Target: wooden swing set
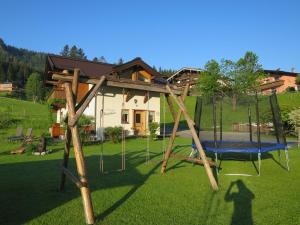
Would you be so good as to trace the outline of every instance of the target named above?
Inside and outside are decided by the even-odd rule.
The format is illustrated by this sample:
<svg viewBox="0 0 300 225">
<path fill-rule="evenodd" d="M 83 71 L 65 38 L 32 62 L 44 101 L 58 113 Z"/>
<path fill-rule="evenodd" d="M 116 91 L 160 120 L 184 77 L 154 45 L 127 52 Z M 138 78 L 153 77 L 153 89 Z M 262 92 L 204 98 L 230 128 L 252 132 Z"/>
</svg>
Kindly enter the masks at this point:
<svg viewBox="0 0 300 225">
<path fill-rule="evenodd" d="M 143 90 L 162 93 L 165 95 L 170 111 L 174 120 L 174 127 L 167 146 L 162 164 L 161 171 L 163 174 L 166 170 L 168 160 L 172 154 L 172 149 L 182 113 L 186 120 L 192 135 L 195 144 L 201 157 L 196 163 L 203 164 L 213 190 L 218 190 L 218 185 L 213 174 L 211 167 L 214 164 L 208 160 L 202 146 L 196 131 L 194 127 L 194 123 L 186 108 L 184 101 L 188 93 L 189 85 L 185 87 L 183 92 L 173 89 L 168 85 L 157 85 L 154 87 L 138 84 L 126 83 L 119 81 L 111 80 L 109 76 L 104 75 L 98 78 L 94 78 L 80 77 L 80 69 L 73 69 L 73 74 L 67 73 L 62 73 L 52 72 L 52 79 L 64 85 L 64 90 L 68 109 L 67 120 L 68 125 L 65 134 L 64 156 L 62 166 L 62 170 L 60 186 L 60 190 L 64 189 L 66 176 L 71 179 L 80 190 L 82 198 L 85 217 L 87 224 L 94 224 L 95 220 L 91 196 L 88 183 L 86 166 L 81 141 L 79 135 L 79 129 L 77 123 L 82 114 L 98 91 L 100 87 L 104 85 L 137 90 Z M 68 168 L 68 164 L 71 140 L 73 145 L 78 176 L 74 175 Z M 86 94 L 76 106 L 76 99 L 78 92 L 78 85 L 80 83 L 93 84 L 93 86 Z M 177 113 L 173 105 L 173 101 L 178 105 L 179 109 Z"/>
</svg>

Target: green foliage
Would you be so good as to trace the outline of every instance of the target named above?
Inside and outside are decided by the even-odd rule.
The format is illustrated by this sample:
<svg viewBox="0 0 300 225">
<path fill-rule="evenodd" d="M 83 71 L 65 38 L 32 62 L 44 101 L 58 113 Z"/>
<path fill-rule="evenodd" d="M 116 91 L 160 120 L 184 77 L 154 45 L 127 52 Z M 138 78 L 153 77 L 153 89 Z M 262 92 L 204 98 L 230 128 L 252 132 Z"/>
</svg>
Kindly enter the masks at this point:
<svg viewBox="0 0 300 225">
<path fill-rule="evenodd" d="M 43 91 L 43 83 L 40 74 L 36 73 L 32 73 L 28 79 L 25 89 L 26 95 L 28 99 L 32 99 L 33 103 L 34 102 L 41 100 L 43 97 L 44 92 Z"/>
<path fill-rule="evenodd" d="M 88 140 L 88 139 L 90 135 L 90 133 L 86 131 L 86 128 L 90 126 L 95 123 L 95 121 L 94 117 L 91 116 L 87 116 L 83 114 L 79 119 L 78 123 L 77 123 L 79 127 L 79 132 L 82 143 L 83 143 Z"/>
<path fill-rule="evenodd" d="M 198 83 L 199 90 L 202 95 L 210 95 L 213 93 L 220 92 L 222 87 L 222 83 L 223 77 L 221 72 L 221 68 L 218 62 L 214 60 L 211 60 L 207 62 L 205 66 L 205 70 L 200 76 L 199 85 Z"/>
<path fill-rule="evenodd" d="M 224 70 L 224 74 L 228 79 L 228 87 L 231 92 L 235 95 L 242 93 L 247 93 L 257 89 L 259 85 L 259 79 L 263 78 L 266 75 L 262 71 L 262 67 L 258 61 L 258 57 L 255 53 L 251 52 L 246 52 L 245 55 L 236 62 L 228 60 L 223 60 Z"/>
<path fill-rule="evenodd" d="M 77 46 L 75 45 L 72 46 L 70 50 L 69 45 L 65 45 L 60 53 L 63 56 L 75 58 L 82 59 L 87 59 L 87 58 L 82 48 L 77 48 Z"/>
<path fill-rule="evenodd" d="M 149 127 L 150 135 L 151 139 L 155 139 L 157 136 L 156 132 L 157 132 L 159 128 L 159 124 L 156 122 L 151 122 L 150 124 L 149 122 Z"/>
<path fill-rule="evenodd" d="M 122 127 L 120 126 L 117 126 L 113 127 L 109 127 L 105 128 L 105 132 L 104 130 L 105 136 L 108 136 L 110 140 L 114 143 L 118 143 L 120 141 L 122 133 Z"/>
<path fill-rule="evenodd" d="M 291 122 L 294 126 L 296 128 L 300 128 L 300 108 L 295 108 L 297 109 L 292 110 L 288 115 Z"/>
<path fill-rule="evenodd" d="M 300 74 L 298 74 L 296 80 L 296 84 L 299 85 L 300 85 Z"/>
<path fill-rule="evenodd" d="M 286 88 L 286 92 L 295 92 L 295 90 L 296 92 L 295 87 L 290 86 Z"/>
</svg>

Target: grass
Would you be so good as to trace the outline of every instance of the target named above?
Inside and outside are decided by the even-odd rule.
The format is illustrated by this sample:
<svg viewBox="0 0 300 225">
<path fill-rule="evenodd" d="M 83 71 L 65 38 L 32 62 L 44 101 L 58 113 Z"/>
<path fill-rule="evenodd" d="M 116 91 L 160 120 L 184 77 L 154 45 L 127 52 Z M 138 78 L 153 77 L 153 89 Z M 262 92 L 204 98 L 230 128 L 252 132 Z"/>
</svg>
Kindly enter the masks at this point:
<svg viewBox="0 0 300 225">
<path fill-rule="evenodd" d="M 141 224 L 244 224 L 300 224 L 298 213 L 300 206 L 300 158 L 299 149 L 294 148 L 289 151 L 291 171 L 287 172 L 283 167 L 284 159 L 278 160 L 277 152 L 263 154 L 261 176 L 244 177 L 240 176 L 225 176 L 226 173 L 247 173 L 256 174 L 255 166 L 249 161 L 241 161 L 223 160 L 221 166 L 221 172 L 218 179 L 220 189 L 217 193 L 212 191 L 203 167 L 174 159 L 170 159 L 166 175 L 160 175 L 160 169 L 162 156 L 161 147 L 166 144 L 161 141 L 150 141 L 151 161 L 145 164 L 145 149 L 147 145 L 146 139 L 132 139 L 126 141 L 126 172 L 117 171 L 121 168 L 121 144 L 113 144 L 108 142 L 104 144 L 104 174 L 99 174 L 100 145 L 84 146 L 88 173 L 97 224 L 101 225 L 120 224 L 124 225 Z M 22 155 L 9 155 L 10 150 L 18 147 L 20 143 L 7 143 L 6 138 L 13 130 L 0 130 L 0 171 L 1 177 L 0 194 L 0 224 L 73 224 L 84 224 L 85 220 L 83 213 L 80 192 L 71 181 L 67 180 L 65 192 L 58 192 L 58 188 L 63 150 L 63 143 L 58 143 L 48 146 L 54 153 L 44 156 L 34 156 L 29 152 Z M 26 125 L 22 116 L 22 107 L 29 110 L 26 118 L 38 118 L 39 115 L 46 124 L 47 108 L 43 105 L 0 98 L 1 103 L 5 101 L 6 107 L 1 104 L 1 110 L 12 104 L 15 112 Z M 176 138 L 174 151 L 187 156 L 190 150 L 191 139 Z M 71 150 L 70 163 L 70 169 L 75 171 L 75 164 L 73 152 Z M 194 107 L 191 97 L 187 102 L 190 110 Z M 35 124 L 37 132 L 45 132 L 38 127 L 42 125 Z"/>
<path fill-rule="evenodd" d="M 126 141 L 127 161 L 126 172 L 119 172 L 121 165 L 121 144 L 104 143 L 104 160 L 105 174 L 99 174 L 99 158 L 100 146 L 98 145 L 84 147 L 97 224 L 231 224 L 299 224 L 298 210 L 300 206 L 300 196 L 299 187 L 300 183 L 299 150 L 295 149 L 290 151 L 291 171 L 287 172 L 273 160 L 277 158 L 277 153 L 265 155 L 262 164 L 262 175 L 250 177 L 235 177 L 222 175 L 226 173 L 255 173 L 255 169 L 251 162 L 231 161 L 223 161 L 221 175 L 217 178 L 221 189 L 217 192 L 212 192 L 203 167 L 189 163 L 171 159 L 169 163 L 167 174 L 160 175 L 160 166 L 162 141 L 154 141 L 150 142 L 151 160 L 149 164 L 145 164 L 145 155 L 146 139 L 141 139 Z M 16 145 L 8 144 L 1 142 L 0 171 L 1 176 L 0 197 L 0 224 L 84 224 L 84 219 L 81 202 L 80 193 L 68 179 L 65 192 L 61 193 L 57 191 L 60 175 L 59 167 L 62 156 L 62 144 L 51 146 L 53 153 L 43 157 L 34 156 L 29 153 L 16 156 L 5 154 Z M 190 139 L 178 138 L 176 142 L 176 151 L 188 155 L 190 148 Z M 71 154 L 70 166 L 73 171 L 75 167 L 74 155 Z M 234 185 L 231 194 L 225 194 L 233 181 Z M 239 190 L 237 183 L 241 184 Z"/>
</svg>

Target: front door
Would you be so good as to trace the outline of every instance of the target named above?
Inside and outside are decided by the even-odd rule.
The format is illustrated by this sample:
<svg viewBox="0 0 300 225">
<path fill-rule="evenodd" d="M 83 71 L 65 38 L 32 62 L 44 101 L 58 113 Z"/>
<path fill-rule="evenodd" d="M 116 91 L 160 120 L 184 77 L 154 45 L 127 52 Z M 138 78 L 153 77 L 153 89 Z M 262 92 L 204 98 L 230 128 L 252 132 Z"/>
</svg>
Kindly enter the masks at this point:
<svg viewBox="0 0 300 225">
<path fill-rule="evenodd" d="M 134 127 L 137 135 L 144 135 L 146 134 L 145 129 L 146 131 L 146 122 L 145 118 L 146 120 L 145 113 L 146 115 L 145 111 L 139 110 L 135 110 L 134 113 Z"/>
</svg>

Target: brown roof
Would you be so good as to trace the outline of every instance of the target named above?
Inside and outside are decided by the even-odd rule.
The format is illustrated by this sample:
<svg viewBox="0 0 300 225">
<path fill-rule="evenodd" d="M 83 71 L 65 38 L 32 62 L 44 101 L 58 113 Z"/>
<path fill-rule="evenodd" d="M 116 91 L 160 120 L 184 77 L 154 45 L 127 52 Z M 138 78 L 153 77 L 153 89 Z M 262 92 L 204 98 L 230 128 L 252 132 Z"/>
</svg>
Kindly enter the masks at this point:
<svg viewBox="0 0 300 225">
<path fill-rule="evenodd" d="M 280 75 L 292 76 L 296 76 L 299 74 L 295 72 L 282 71 L 280 70 L 264 70 L 265 73 L 273 76 Z"/>
<path fill-rule="evenodd" d="M 80 69 L 80 76 L 90 78 L 98 78 L 103 75 L 111 75 L 115 73 L 119 74 L 123 71 L 129 69 L 141 70 L 142 69 L 148 72 L 153 76 L 157 78 L 161 76 L 159 73 L 147 64 L 140 58 L 136 58 L 128 62 L 121 65 L 117 65 L 99 62 L 94 62 L 92 61 L 73 58 L 60 56 L 56 55 L 48 55 L 46 61 L 45 76 L 45 80 L 51 81 L 51 74 L 48 74 L 49 71 L 63 72 L 61 71 L 66 70 L 72 71 L 76 68 Z"/>
</svg>

